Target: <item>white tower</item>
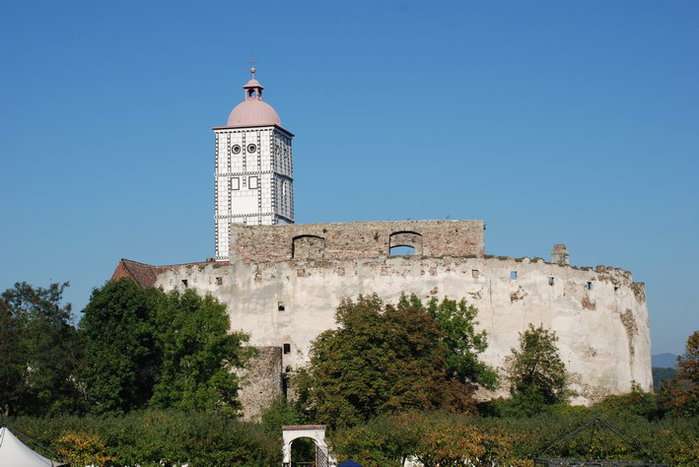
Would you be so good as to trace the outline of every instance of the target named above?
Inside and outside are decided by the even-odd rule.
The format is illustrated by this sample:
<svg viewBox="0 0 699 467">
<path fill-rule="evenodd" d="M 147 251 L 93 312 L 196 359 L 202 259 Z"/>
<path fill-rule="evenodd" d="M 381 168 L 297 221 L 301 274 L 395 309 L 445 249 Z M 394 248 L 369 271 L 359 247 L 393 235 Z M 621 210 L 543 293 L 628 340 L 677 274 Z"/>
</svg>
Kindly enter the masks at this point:
<svg viewBox="0 0 699 467">
<path fill-rule="evenodd" d="M 281 127 L 280 118 L 274 109 L 262 100 L 263 87 L 255 78 L 256 68 L 249 69 L 253 77 L 243 86 L 245 99 L 231 111 L 226 127 L 214 127 L 215 139 L 215 228 L 216 261 L 225 261 L 229 259 L 229 224 L 233 222 L 254 225 L 289 224 L 294 222 L 292 156 L 291 152 L 293 134 Z"/>
</svg>

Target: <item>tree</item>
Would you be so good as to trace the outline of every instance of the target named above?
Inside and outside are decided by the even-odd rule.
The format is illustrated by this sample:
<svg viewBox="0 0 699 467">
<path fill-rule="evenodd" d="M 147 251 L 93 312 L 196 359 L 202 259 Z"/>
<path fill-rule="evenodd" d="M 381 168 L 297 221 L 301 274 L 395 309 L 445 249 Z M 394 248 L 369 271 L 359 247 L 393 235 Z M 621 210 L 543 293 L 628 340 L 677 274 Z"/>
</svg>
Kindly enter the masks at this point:
<svg viewBox="0 0 699 467">
<path fill-rule="evenodd" d="M 87 356 L 83 377 L 93 413 L 122 413 L 149 406 L 159 408 L 174 408 L 184 410 L 222 412 L 235 415 L 240 405 L 237 400 L 238 380 L 232 369 L 244 366 L 253 349 L 242 347 L 248 336 L 240 333 L 228 334 L 230 323 L 225 307 L 209 295 L 202 297 L 191 289 L 182 294 L 175 291 L 165 294 L 161 289 L 144 288 L 126 279 L 105 284 L 103 288 L 94 290 L 80 325 Z"/>
<path fill-rule="evenodd" d="M 445 298 L 440 302 L 433 297 L 428 304 L 428 309 L 439 325 L 443 333 L 442 342 L 447 348 L 446 358 L 448 371 L 462 382 L 470 382 L 480 384 L 487 388 L 492 390 L 497 388 L 499 379 L 496 371 L 479 360 L 478 356 L 487 349 L 486 331 L 476 332 L 475 327 L 478 323 L 475 319 L 479 311 L 472 305 L 468 305 L 464 299 L 456 301 Z M 414 307 L 421 308 L 422 304 L 416 296 L 412 295 L 409 300 Z M 400 300 L 406 300 L 405 296 Z"/>
<path fill-rule="evenodd" d="M 384 305 L 377 295 L 359 297 L 356 302 L 346 299 L 338 306 L 336 317 L 339 327 L 322 333 L 312 344 L 311 359 L 308 368 L 296 380 L 299 387 L 300 402 L 310 412 L 311 418 L 336 426 L 350 426 L 382 414 L 411 409 L 447 408 L 466 411 L 472 407 L 471 386 L 451 377 L 445 357 L 447 349 L 443 341 L 444 334 L 435 319 L 427 310 L 410 300 L 401 300 L 397 306 Z"/>
<path fill-rule="evenodd" d="M 685 355 L 678 357 L 677 362 L 676 372 L 672 380 L 663 385 L 661 392 L 662 396 L 666 401 L 666 405 L 674 415 L 680 415 L 691 416 L 699 414 L 699 331 L 695 331 L 688 339 L 686 344 Z"/>
<path fill-rule="evenodd" d="M 79 326 L 83 337 L 86 356 L 86 366 L 82 376 L 85 384 L 92 411 L 96 413 L 122 413 L 145 406 L 150 399 L 159 367 L 156 332 L 155 311 L 162 294 L 160 290 L 152 288 L 142 288 L 132 281 L 124 279 L 108 283 L 100 289 L 93 290 L 90 301 L 83 311 L 83 317 Z"/>
<path fill-rule="evenodd" d="M 61 303 L 64 290 L 70 283 L 53 283 L 47 288 L 35 287 L 23 282 L 5 291 L 0 298 L 0 402 L 9 406 L 13 413 L 24 414 L 46 415 L 80 411 L 83 407 L 77 380 L 77 374 L 82 362 L 82 358 L 77 331 L 70 323 L 71 305 Z"/>
<path fill-rule="evenodd" d="M 225 305 L 221 304 L 209 295 L 202 297 L 192 290 L 188 290 L 183 294 L 173 290 L 158 302 L 156 317 L 157 338 L 160 351 L 160 369 L 150 405 L 161 408 L 172 407 L 179 409 L 236 414 L 240 406 L 237 398 L 238 378 L 231 370 L 244 366 L 253 348 L 241 347 L 249 338 L 243 333 L 228 333 L 230 324 Z"/>
<path fill-rule="evenodd" d="M 510 378 L 513 396 L 510 404 L 519 411 L 528 416 L 541 410 L 543 406 L 566 402 L 568 398 L 567 381 L 565 366 L 560 357 L 556 344 L 558 338 L 555 333 L 540 326 L 536 328 L 530 323 L 528 329 L 520 334 L 520 350 L 512 349 L 513 358 L 510 370 Z"/>
</svg>

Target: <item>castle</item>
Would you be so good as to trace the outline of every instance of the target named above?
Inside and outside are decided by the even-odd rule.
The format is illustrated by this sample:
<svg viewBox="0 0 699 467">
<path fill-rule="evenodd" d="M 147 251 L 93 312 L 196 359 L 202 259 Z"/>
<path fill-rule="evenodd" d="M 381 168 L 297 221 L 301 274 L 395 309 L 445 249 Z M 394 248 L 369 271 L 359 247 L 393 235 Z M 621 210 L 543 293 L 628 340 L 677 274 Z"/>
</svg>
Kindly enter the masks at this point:
<svg viewBox="0 0 699 467">
<path fill-rule="evenodd" d="M 478 308 L 479 327 L 487 331 L 489 347 L 480 357 L 493 367 L 504 368 L 521 332 L 531 323 L 554 330 L 559 337 L 558 346 L 576 396 L 573 403 L 588 404 L 610 395 L 628 392 L 635 381 L 643 390 L 652 391 L 649 324 L 644 285 L 633 280 L 630 272 L 608 266 L 571 267 L 566 245 L 554 245 L 550 261 L 539 258 L 515 258 L 485 255 L 484 221 L 419 221 L 294 224 L 293 181 L 291 150 L 293 134 L 283 128 L 276 110 L 262 100 L 263 87 L 255 78 L 255 69 L 251 67 L 252 79 L 244 85 L 245 99 L 231 111 L 226 127 L 215 127 L 215 233 L 216 256 L 202 263 L 156 266 L 121 259 L 111 279 L 129 278 L 146 287 L 162 287 L 165 291 L 193 289 L 202 294 L 209 293 L 228 306 L 232 329 L 245 331 L 260 353 L 244 373 L 246 383 L 240 395 L 246 417 L 253 418 L 277 396 L 287 393 L 290 374 L 308 362 L 311 343 L 321 332 L 335 326 L 334 311 L 342 298 L 375 293 L 388 302 L 395 302 L 402 293 L 413 293 L 424 299 L 436 297 L 464 298 Z M 505 395 L 504 389 L 484 396 Z"/>
</svg>

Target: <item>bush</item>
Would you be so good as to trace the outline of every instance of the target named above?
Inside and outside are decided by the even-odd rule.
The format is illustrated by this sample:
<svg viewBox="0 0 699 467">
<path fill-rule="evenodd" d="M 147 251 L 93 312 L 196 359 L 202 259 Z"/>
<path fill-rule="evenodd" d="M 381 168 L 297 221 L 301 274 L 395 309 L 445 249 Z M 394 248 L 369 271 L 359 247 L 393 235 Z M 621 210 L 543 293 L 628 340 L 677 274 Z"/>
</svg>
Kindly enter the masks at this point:
<svg viewBox="0 0 699 467">
<path fill-rule="evenodd" d="M 122 417 L 113 416 L 107 417 L 88 416 L 84 417 L 62 417 L 50 419 L 22 417 L 9 420 L 9 425 L 35 441 L 29 445 L 42 453 L 66 461 L 82 464 L 92 462 L 102 465 L 179 465 L 186 463 L 197 465 L 220 465 L 267 466 L 278 462 L 281 457 L 281 443 L 257 424 L 241 422 L 221 415 L 214 414 L 148 410 L 144 411 L 134 411 Z"/>
</svg>

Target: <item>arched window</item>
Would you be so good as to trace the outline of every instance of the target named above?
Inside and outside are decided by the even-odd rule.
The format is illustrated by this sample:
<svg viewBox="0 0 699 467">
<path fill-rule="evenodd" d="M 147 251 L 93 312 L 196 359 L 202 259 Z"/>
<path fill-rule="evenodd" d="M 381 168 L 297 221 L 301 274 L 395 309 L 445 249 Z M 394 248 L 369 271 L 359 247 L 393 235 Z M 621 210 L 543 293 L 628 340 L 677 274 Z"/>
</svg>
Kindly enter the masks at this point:
<svg viewBox="0 0 699 467">
<path fill-rule="evenodd" d="M 421 234 L 409 231 L 393 232 L 389 238 L 389 255 L 394 256 L 422 255 L 423 251 L 422 238 Z"/>
</svg>

